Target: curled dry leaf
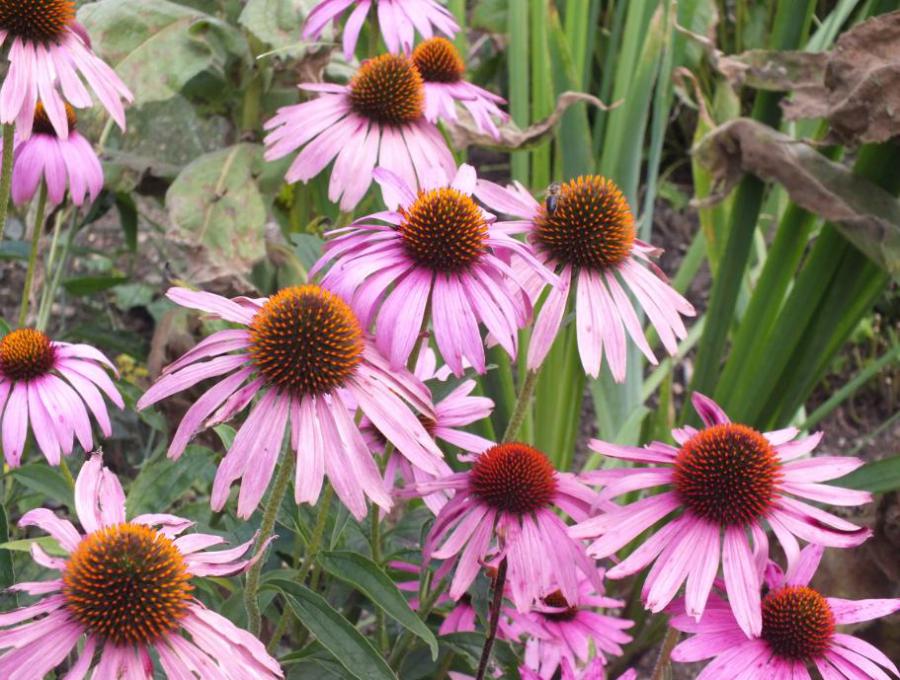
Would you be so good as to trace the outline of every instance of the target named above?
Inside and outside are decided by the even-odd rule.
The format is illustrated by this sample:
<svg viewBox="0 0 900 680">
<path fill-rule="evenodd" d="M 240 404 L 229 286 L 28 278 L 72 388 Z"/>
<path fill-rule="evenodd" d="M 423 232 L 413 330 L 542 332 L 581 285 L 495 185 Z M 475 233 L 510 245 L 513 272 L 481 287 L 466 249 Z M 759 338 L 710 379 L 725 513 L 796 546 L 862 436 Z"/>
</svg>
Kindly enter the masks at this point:
<svg viewBox="0 0 900 680">
<path fill-rule="evenodd" d="M 555 109 L 547 118 L 524 129 L 520 128 L 511 122 L 499 126 L 500 140 L 495 139 L 491 136 L 480 131 L 467 111 L 461 109 L 459 120 L 447 125 L 452 144 L 456 148 L 461 149 L 474 145 L 482 147 L 506 150 L 522 150 L 537 145 L 549 136 L 568 108 L 577 103 L 586 102 L 606 112 L 620 105 L 621 101 L 608 105 L 592 95 L 580 92 L 568 91 L 561 94 L 557 100 Z"/>
<path fill-rule="evenodd" d="M 883 142 L 900 134 L 900 10 L 869 19 L 841 35 L 832 51 L 827 53 L 782 52 L 757 50 L 727 57 L 706 42 L 713 64 L 734 86 L 746 85 L 757 89 L 794 92 L 792 98 L 781 102 L 787 119 L 826 118 L 831 126 L 828 141 L 849 145 Z"/>
<path fill-rule="evenodd" d="M 801 207 L 834 223 L 847 239 L 895 278 L 900 274 L 900 202 L 884 189 L 854 174 L 842 165 L 831 161 L 810 146 L 751 119 L 741 118 L 729 122 L 712 131 L 698 143 L 694 150 L 698 161 L 710 170 L 715 180 L 715 192 L 701 202 L 707 206 L 722 200 L 738 182 L 745 171 L 767 181 L 780 183 L 787 190 L 792 201 Z"/>
</svg>

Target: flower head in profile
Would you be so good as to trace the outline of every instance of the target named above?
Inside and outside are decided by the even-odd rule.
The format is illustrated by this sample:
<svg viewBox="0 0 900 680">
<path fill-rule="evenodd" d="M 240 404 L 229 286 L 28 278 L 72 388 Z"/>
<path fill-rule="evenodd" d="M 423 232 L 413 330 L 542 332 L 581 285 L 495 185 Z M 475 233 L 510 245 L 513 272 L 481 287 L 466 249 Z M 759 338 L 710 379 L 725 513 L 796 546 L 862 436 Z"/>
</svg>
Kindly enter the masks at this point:
<svg viewBox="0 0 900 680">
<path fill-rule="evenodd" d="M 444 490 L 455 492 L 453 497 L 440 511 L 427 537 L 423 552 L 425 559 L 435 558 L 454 561 L 455 571 L 448 593 L 455 600 L 465 594 L 483 566 L 507 560 L 507 584 L 510 598 L 520 612 L 525 612 L 545 594 L 557 589 L 569 601 L 576 602 L 579 596 L 579 572 L 597 588 L 603 588 L 600 573 L 579 542 L 569 536 L 567 525 L 555 511 L 560 510 L 577 520 L 583 518 L 598 499 L 597 495 L 578 481 L 573 474 L 557 472 L 543 453 L 525 444 L 505 443 L 496 445 L 478 455 L 469 470 L 418 485 L 417 490 L 424 495 Z"/>
<path fill-rule="evenodd" d="M 373 4 L 376 6 L 381 34 L 390 53 L 409 53 L 413 47 L 415 30 L 424 38 L 431 38 L 436 30 L 452 38 L 460 28 L 450 12 L 435 0 L 321 0 L 309 13 L 302 34 L 304 39 L 319 39 L 329 22 L 336 21 L 349 7 L 353 9 L 343 28 L 343 53 L 348 62 L 353 58 L 360 31 Z"/>
<path fill-rule="evenodd" d="M 224 507 L 232 483 L 242 479 L 237 514 L 244 519 L 254 513 L 271 479 L 288 429 L 291 450 L 297 454 L 295 497 L 297 502 L 316 503 L 326 474 L 340 499 L 358 519 L 366 515 L 366 498 L 388 511 L 392 505 L 391 497 L 348 405 L 357 406 L 411 464 L 433 473 L 441 471 L 442 455 L 409 405 L 430 417 L 431 411 L 428 390 L 408 372 L 392 370 L 370 342 L 349 306 L 337 295 L 315 284 L 287 288 L 266 299 L 225 298 L 209 293 L 173 287 L 167 294 L 172 301 L 242 326 L 214 333 L 173 363 L 137 403 L 140 409 L 210 378 L 224 376 L 187 410 L 170 444 L 168 456 L 177 460 L 197 431 L 231 419 L 259 396 L 219 467 L 212 487 L 211 504 L 216 511 Z"/>
<path fill-rule="evenodd" d="M 659 251 L 636 237 L 634 218 L 626 199 L 614 183 L 603 177 L 592 175 L 579 177 L 563 184 L 542 205 L 518 183 L 506 188 L 480 179 L 475 193 L 490 209 L 515 217 L 517 221 L 497 223 L 511 233 L 524 232 L 544 263 L 559 274 L 560 285 L 549 290 L 534 326 L 528 353 L 528 368 L 537 370 L 552 345 L 566 313 L 570 290 L 574 284 L 573 302 L 578 349 L 585 372 L 594 377 L 598 376 L 604 354 L 615 381 L 625 380 L 628 335 L 651 363 L 658 363 L 646 339 L 633 303 L 626 291 L 626 287 L 646 314 L 667 351 L 672 354 L 676 353 L 678 340 L 687 336 L 681 316 L 693 316 L 696 310 L 669 285 L 664 276 L 651 260 Z M 536 302 L 545 287 L 536 279 L 529 290 Z"/>
<path fill-rule="evenodd" d="M 256 638 L 209 609 L 193 596 L 195 577 L 233 575 L 248 569 L 252 561 L 242 558 L 254 541 L 220 552 L 207 549 L 225 542 L 220 536 L 199 533 L 181 535 L 194 522 L 171 515 L 142 515 L 126 520 L 125 497 L 119 481 L 102 463 L 99 455 L 94 455 L 83 465 L 75 485 L 75 508 L 84 533 L 48 509 L 34 509 L 21 516 L 20 527 L 36 526 L 50 534 L 65 553 L 64 558 L 51 557 L 36 543 L 32 544 L 32 557 L 42 567 L 58 572 L 54 580 L 16 583 L 11 590 L 41 597 L 35 604 L 0 615 L 0 667 L 0 677 L 22 680 L 39 680 L 61 665 L 73 653 L 76 657 L 65 678 L 82 678 L 92 671 L 94 678 L 144 678 L 153 676 L 152 650 L 168 678 L 267 679 L 284 677 L 278 665 Z"/>
<path fill-rule="evenodd" d="M 29 430 L 33 433 L 37 445 L 50 464 L 58 465 L 62 455 L 71 454 L 76 439 L 86 452 L 94 448 L 90 412 L 105 436 L 112 435 L 110 418 L 102 393 L 119 408 L 124 408 L 123 400 L 106 371 L 115 371 L 114 366 L 100 351 L 88 345 L 54 341 L 41 331 L 29 328 L 22 328 L 10 332 L 0 339 L 0 431 L 6 463 L 12 467 L 19 467 Z"/>
<path fill-rule="evenodd" d="M 646 605 L 653 612 L 663 611 L 686 581 L 685 599 L 686 613 L 698 620 L 702 616 L 721 562 L 725 588 L 738 625 L 748 635 L 759 636 L 762 626 L 760 588 L 769 548 L 765 524 L 775 533 L 791 565 L 800 557 L 798 538 L 819 546 L 852 547 L 861 544 L 872 533 L 806 502 L 810 500 L 841 506 L 857 506 L 871 501 L 871 494 L 820 483 L 843 476 L 863 464 L 858 458 L 824 457 L 801 459 L 818 445 L 823 433 L 798 438 L 796 428 L 761 433 L 743 424 L 732 423 L 722 409 L 707 397 L 694 392 L 693 405 L 706 426 L 700 430 L 689 427 L 673 431 L 678 448 L 657 441 L 642 449 L 593 440 L 590 447 L 605 456 L 642 463 L 657 463 L 658 467 L 627 468 L 586 473 L 584 478 L 607 485 L 602 494 L 605 499 L 640 489 L 659 488 L 663 491 L 600 515 L 573 527 L 573 535 L 583 538 L 598 537 L 588 549 L 594 557 L 609 557 L 663 519 L 667 522 L 626 558 L 608 572 L 610 578 L 623 578 L 653 563 L 642 590 Z"/>
<path fill-rule="evenodd" d="M 589 662 L 584 668 L 577 671 L 567 659 L 562 660 L 561 665 L 560 680 L 604 680 L 608 678 L 603 660 L 598 657 Z M 546 680 L 546 676 L 541 675 L 527 666 L 519 668 L 522 680 Z M 617 677 L 616 680 L 638 680 L 637 672 L 632 668 Z"/>
<path fill-rule="evenodd" d="M 408 57 L 390 54 L 385 54 L 364 62 L 347 85 L 309 83 L 299 86 L 304 90 L 322 93 L 317 99 L 281 108 L 264 126 L 269 131 L 265 139 L 267 160 L 275 160 L 300 150 L 287 172 L 285 180 L 291 183 L 311 180 L 334 160 L 327 197 L 346 211 L 353 210 L 371 185 L 373 170 L 377 164 L 390 169 L 413 188 L 433 165 L 440 165 L 450 174 L 456 169 L 453 157 L 441 133 L 424 115 L 424 85 L 420 74 Z"/>
<path fill-rule="evenodd" d="M 531 308 L 526 294 L 506 262 L 512 254 L 518 254 L 531 268 L 529 273 L 553 282 L 556 278 L 533 258 L 528 247 L 494 226 L 493 217 L 482 210 L 471 197 L 476 181 L 475 168 L 462 164 L 451 181 L 441 168 L 433 168 L 419 190 L 386 168 L 377 168 L 374 176 L 382 188 L 386 205 L 397 209 L 365 216 L 327 242 L 314 272 L 331 263 L 323 282 L 349 299 L 365 326 L 375 322 L 377 345 L 396 367 L 405 365 L 429 317 L 440 356 L 456 375 L 462 375 L 466 361 L 479 373 L 486 371 L 485 352 L 479 325 L 483 324 L 500 346 L 513 357 L 517 352 L 517 331 L 529 320 Z"/>
<path fill-rule="evenodd" d="M 86 85 L 91 88 L 120 128 L 125 129 L 124 103 L 133 101 L 132 94 L 111 68 L 91 51 L 90 40 L 84 28 L 75 21 L 75 3 L 71 0 L 1 0 L 0 5 L 0 46 L 8 50 L 8 69 L 0 91 L 0 123 L 15 123 L 20 136 L 27 137 L 31 133 L 36 104 L 40 99 L 46 110 L 46 117 L 60 139 L 64 139 L 69 133 L 65 101 L 77 108 L 89 108 L 94 104 Z"/>
<path fill-rule="evenodd" d="M 499 139 L 500 134 L 494 120 L 507 121 L 510 117 L 497 106 L 506 102 L 503 98 L 465 80 L 465 64 L 454 44 L 445 38 L 435 37 L 420 43 L 413 52 L 412 59 L 423 79 L 425 90 L 425 117 L 433 123 L 440 119 L 454 121 L 458 119 L 456 104 L 461 104 L 468 110 L 479 130 Z"/>
<path fill-rule="evenodd" d="M 43 104 L 39 102 L 35 110 L 32 134 L 27 138 L 17 140 L 15 150 L 12 183 L 12 199 L 18 205 L 30 202 L 42 181 L 46 184 L 48 201 L 55 206 L 62 202 L 68 189 L 72 202 L 78 206 L 83 205 L 87 196 L 93 202 L 102 191 L 104 180 L 102 167 L 98 157 L 91 145 L 76 129 L 77 118 L 74 109 L 66 103 L 69 134 L 65 137 L 60 137 L 50 122 Z"/>
<path fill-rule="evenodd" d="M 595 663 L 603 664 L 606 655 L 618 656 L 623 653 L 621 645 L 626 644 L 633 638 L 624 631 L 634 625 L 633 621 L 602 613 L 598 610 L 624 607 L 624 601 L 603 596 L 588 579 L 581 578 L 577 598 L 571 601 L 567 600 L 558 589 L 546 593 L 530 611 L 523 613 L 510 609 L 505 610 L 510 622 L 507 628 L 513 639 L 526 639 L 525 664 L 541 678 L 552 679 L 564 661 L 574 668 L 587 663 L 593 650 L 597 652 Z"/>
<path fill-rule="evenodd" d="M 822 546 L 809 545 L 803 549 L 794 564 L 784 573 L 772 563 L 767 571 L 766 582 L 768 592 L 762 597 L 762 626 L 760 634 L 749 639 L 737 622 L 731 609 L 718 595 L 713 595 L 705 612 L 699 620 L 683 615 L 674 616 L 669 623 L 676 629 L 692 635 L 673 649 L 672 659 L 679 662 L 711 661 L 698 676 L 696 680 L 713 680 L 733 674 L 734 669 L 744 669 L 741 680 L 769 680 L 773 678 L 788 678 L 810 680 L 813 666 L 825 680 L 890 680 L 887 671 L 900 677 L 897 666 L 883 653 L 868 642 L 837 630 L 836 626 L 870 621 L 900 611 L 900 599 L 851 600 L 827 597 L 809 586 L 823 553 Z"/>
</svg>

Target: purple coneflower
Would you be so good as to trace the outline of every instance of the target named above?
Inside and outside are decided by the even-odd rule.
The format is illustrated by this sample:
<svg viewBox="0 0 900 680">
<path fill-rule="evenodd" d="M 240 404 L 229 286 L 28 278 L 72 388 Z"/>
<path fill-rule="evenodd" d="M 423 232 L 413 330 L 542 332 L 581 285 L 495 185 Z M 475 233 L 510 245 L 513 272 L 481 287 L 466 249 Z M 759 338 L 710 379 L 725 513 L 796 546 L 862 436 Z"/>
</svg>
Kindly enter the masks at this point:
<svg viewBox="0 0 900 680">
<path fill-rule="evenodd" d="M 623 287 L 623 282 L 647 315 L 669 354 L 676 353 L 678 339 L 687 336 L 681 316 L 694 316 L 695 309 L 668 284 L 664 276 L 650 259 L 661 251 L 636 238 L 633 214 L 623 194 L 609 179 L 594 175 L 580 177 L 563 184 L 544 204 L 539 203 L 518 183 L 506 188 L 480 179 L 475 195 L 494 211 L 517 217 L 515 222 L 497 222 L 510 233 L 524 232 L 545 264 L 559 274 L 560 284 L 549 291 L 534 327 L 528 353 L 528 368 L 537 371 L 551 347 L 565 315 L 572 282 L 576 285 L 573 304 L 579 352 L 586 374 L 597 377 L 604 354 L 614 380 L 621 382 L 626 378 L 626 332 L 652 364 L 657 361 L 645 338 L 633 303 Z M 535 279 L 529 288 L 535 302 L 545 286 Z"/>
<path fill-rule="evenodd" d="M 88 411 L 92 414 L 106 437 L 112 434 L 111 422 L 101 391 L 120 409 L 124 407 L 122 398 L 104 369 L 116 370 L 111 362 L 98 350 L 88 345 L 53 341 L 42 332 L 28 327 L 12 331 L 0 339 L 0 427 L 5 461 L 12 467 L 19 467 L 29 429 L 33 432 L 36 443 L 50 464 L 58 465 L 62 455 L 71 454 L 76 438 L 86 452 L 93 448 L 93 433 Z"/>
<path fill-rule="evenodd" d="M 92 98 L 85 85 L 89 86 L 119 126 L 125 128 L 124 103 L 133 101 L 132 94 L 111 68 L 92 52 L 88 35 L 82 26 L 75 21 L 75 3 L 70 0 L 1 0 L 0 5 L 0 47 L 5 47 L 8 39 L 12 39 L 7 58 L 9 66 L 0 91 L 0 123 L 15 123 L 21 136 L 26 137 L 31 133 L 36 103 L 41 100 L 46 108 L 46 115 L 58 137 L 64 139 L 68 133 L 65 99 L 78 109 L 92 107 Z"/>
<path fill-rule="evenodd" d="M 606 670 L 602 659 L 598 658 L 593 660 L 581 670 L 577 670 L 571 665 L 567 659 L 562 659 L 561 668 L 560 680 L 607 680 Z M 545 678 L 526 666 L 519 668 L 522 680 L 545 680 Z M 615 679 L 617 680 L 637 680 L 637 673 L 634 669 L 630 669 Z"/>
<path fill-rule="evenodd" d="M 83 466 L 75 485 L 75 508 L 84 533 L 79 532 L 71 522 L 42 507 L 23 514 L 19 526 L 37 526 L 55 538 L 67 557 L 51 557 L 35 542 L 30 550 L 36 563 L 59 574 L 54 580 L 18 583 L 9 589 L 42 597 L 37 603 L 0 615 L 0 675 L 11 680 L 39 680 L 62 664 L 72 652 L 78 657 L 64 677 L 79 680 L 92 671 L 93 678 L 144 678 L 153 676 L 152 649 L 168 678 L 220 678 L 232 680 L 282 678 L 282 671 L 260 641 L 193 598 L 193 577 L 234 575 L 247 569 L 253 561 L 242 558 L 254 541 L 223 551 L 205 550 L 225 542 L 220 536 L 201 533 L 178 536 L 194 522 L 171 515 L 143 515 L 126 520 L 124 492 L 118 480 L 102 463 L 99 455 L 93 455 Z"/>
<path fill-rule="evenodd" d="M 900 611 L 900 599 L 849 600 L 825 597 L 809 585 L 824 551 L 820 546 L 808 545 L 794 564 L 784 575 L 773 563 L 767 571 L 767 593 L 762 599 L 762 627 L 759 636 L 747 638 L 728 604 L 714 594 L 700 621 L 685 615 L 674 616 L 669 623 L 678 630 L 693 634 L 674 649 L 671 659 L 681 662 L 694 662 L 713 659 L 698 676 L 696 680 L 717 680 L 725 676 L 749 680 L 767 680 L 776 679 L 811 680 L 810 668 L 814 666 L 824 680 L 890 680 L 884 668 L 896 676 L 900 675 L 896 666 L 886 655 L 865 640 L 836 631 L 836 626 L 870 621 Z"/>
<path fill-rule="evenodd" d="M 863 464 L 858 458 L 834 457 L 799 458 L 811 452 L 821 440 L 822 432 L 797 439 L 798 430 L 791 428 L 765 433 L 731 422 L 722 409 L 707 397 L 695 392 L 691 401 L 706 427 L 698 431 L 690 427 L 672 431 L 680 449 L 657 441 L 642 449 L 593 440 L 590 447 L 608 457 L 644 463 L 658 463 L 662 467 L 603 470 L 585 474 L 582 478 L 606 484 L 602 497 L 612 498 L 631 491 L 660 487 L 663 491 L 588 520 L 573 528 L 573 535 L 582 538 L 599 537 L 588 549 L 597 559 L 612 555 L 661 520 L 670 519 L 639 547 L 607 573 L 611 579 L 632 575 L 654 561 L 642 590 L 647 607 L 654 612 L 663 611 L 686 580 L 685 602 L 687 614 L 697 619 L 703 614 L 720 562 L 730 605 L 741 628 L 747 635 L 759 636 L 762 624 L 759 588 L 769 549 L 764 522 L 774 531 L 791 565 L 799 556 L 797 537 L 814 544 L 838 547 L 855 547 L 867 539 L 872 533 L 797 498 L 843 506 L 857 506 L 871 501 L 871 494 L 819 483 L 845 475 Z"/>
<path fill-rule="evenodd" d="M 102 166 L 90 143 L 76 131 L 77 119 L 73 108 L 66 103 L 69 133 L 67 137 L 59 137 L 48 117 L 43 104 L 39 102 L 35 110 L 32 134 L 27 138 L 17 140 L 15 150 L 12 183 L 12 199 L 18 205 L 30 202 L 42 181 L 46 183 L 48 200 L 54 205 L 61 203 L 68 188 L 72 202 L 78 206 L 83 205 L 87 196 L 93 202 L 101 192 L 104 182 Z"/>
<path fill-rule="evenodd" d="M 427 538 L 423 551 L 424 557 L 455 561 L 455 571 L 449 590 L 452 599 L 459 599 L 465 594 L 483 566 L 508 560 L 507 581 L 510 598 L 520 612 L 528 611 L 541 596 L 557 588 L 567 600 L 576 601 L 579 593 L 579 571 L 597 587 L 602 588 L 600 573 L 579 542 L 570 537 L 567 526 L 556 510 L 561 510 L 578 521 L 600 498 L 571 474 L 557 472 L 543 453 L 525 444 L 505 443 L 496 445 L 477 456 L 470 470 L 418 485 L 418 491 L 424 495 L 444 490 L 455 491 L 454 497 L 441 509 Z"/>
<path fill-rule="evenodd" d="M 511 277 L 515 275 L 505 261 L 514 253 L 523 258 L 536 276 L 552 281 L 556 279 L 533 258 L 529 248 L 494 226 L 493 217 L 483 211 L 471 197 L 477 179 L 474 168 L 463 164 L 450 182 L 441 169 L 434 167 L 419 191 L 385 167 L 374 170 L 388 206 L 400 204 L 398 210 L 378 213 L 362 218 L 328 242 L 314 272 L 328 264 L 333 265 L 322 281 L 349 299 L 365 327 L 375 321 L 377 345 L 396 367 L 405 365 L 429 316 L 441 357 L 457 376 L 462 374 L 466 360 L 479 374 L 486 370 L 485 353 L 478 323 L 483 323 L 495 340 L 512 357 L 517 353 L 517 330 L 526 324 L 532 311 L 524 289 Z"/>
<path fill-rule="evenodd" d="M 425 38 L 432 38 L 435 29 L 451 38 L 460 29 L 452 14 L 435 0 L 322 0 L 309 13 L 302 34 L 305 39 L 318 39 L 330 21 L 336 21 L 340 15 L 350 8 L 354 8 L 343 29 L 343 49 L 345 57 L 349 62 L 353 57 L 361 28 L 373 3 L 376 4 L 381 33 L 388 50 L 393 53 L 403 52 L 409 54 L 413 44 L 415 31 Z"/>
<path fill-rule="evenodd" d="M 420 43 L 413 52 L 412 59 L 423 79 L 425 90 L 425 117 L 433 123 L 440 119 L 454 121 L 458 119 L 456 103 L 460 103 L 468 110 L 480 131 L 490 134 L 497 140 L 501 137 L 494 121 L 495 117 L 504 122 L 510 118 L 497 104 L 505 104 L 505 99 L 485 89 L 464 80 L 465 64 L 454 44 L 445 38 L 435 37 Z"/>
<path fill-rule="evenodd" d="M 265 139 L 267 160 L 279 159 L 303 147 L 285 176 L 287 182 L 307 181 L 320 173 L 334 159 L 327 197 L 346 211 L 353 210 L 371 185 L 373 169 L 377 163 L 399 175 L 409 185 L 415 187 L 433 165 L 440 165 L 448 174 L 456 170 L 453 157 L 439 130 L 423 116 L 424 88 L 421 76 L 411 60 L 404 56 L 386 54 L 363 62 L 348 85 L 309 83 L 301 85 L 302 89 L 322 93 L 317 99 L 282 108 L 264 125 L 269 132 Z"/>
<path fill-rule="evenodd" d="M 623 652 L 621 645 L 631 642 L 632 637 L 623 631 L 635 625 L 633 621 L 600 613 L 597 609 L 624 608 L 624 601 L 602 596 L 590 581 L 582 579 L 579 584 L 578 594 L 575 600 L 567 600 L 557 588 L 546 594 L 529 612 L 522 613 L 509 609 L 505 612 L 511 621 L 508 627 L 513 639 L 526 638 L 525 665 L 542 678 L 552 679 L 564 660 L 574 667 L 587 663 L 593 651 L 598 654 L 594 663 L 604 664 L 605 655 L 620 656 Z"/>
<path fill-rule="evenodd" d="M 226 375 L 187 410 L 170 444 L 168 456 L 176 460 L 197 431 L 228 420 L 260 396 L 219 467 L 213 485 L 211 504 L 218 511 L 225 505 L 232 482 L 242 479 L 238 503 L 238 516 L 248 518 L 260 502 L 275 469 L 286 430 L 290 423 L 290 446 L 297 456 L 295 495 L 296 502 L 316 503 L 326 474 L 338 496 L 357 519 L 367 513 L 366 498 L 388 511 L 393 501 L 347 403 L 357 406 L 411 464 L 433 473 L 441 471 L 441 454 L 408 404 L 430 417 L 430 394 L 410 373 L 390 369 L 386 361 L 371 345 L 350 308 L 339 296 L 314 284 L 284 289 L 267 299 L 228 298 L 174 287 L 166 295 L 173 301 L 243 327 L 215 332 L 172 364 L 138 402 L 140 409 L 210 378 Z"/>
</svg>

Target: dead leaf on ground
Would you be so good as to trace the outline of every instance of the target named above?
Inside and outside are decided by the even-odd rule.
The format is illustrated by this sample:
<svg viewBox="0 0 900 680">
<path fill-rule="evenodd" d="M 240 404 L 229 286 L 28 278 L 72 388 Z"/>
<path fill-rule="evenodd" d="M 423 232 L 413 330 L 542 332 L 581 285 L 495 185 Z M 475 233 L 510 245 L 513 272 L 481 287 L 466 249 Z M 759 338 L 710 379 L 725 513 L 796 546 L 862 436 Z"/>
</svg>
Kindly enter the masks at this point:
<svg viewBox="0 0 900 680">
<path fill-rule="evenodd" d="M 834 223 L 847 239 L 896 279 L 900 273 L 900 202 L 888 192 L 871 182 L 854 174 L 844 166 L 831 161 L 810 146 L 751 119 L 741 118 L 729 122 L 712 131 L 698 143 L 694 150 L 699 162 L 709 169 L 715 179 L 715 192 L 701 204 L 708 205 L 721 201 L 734 187 L 746 171 L 766 181 L 779 183 L 787 190 L 792 201 L 801 207 Z"/>
<path fill-rule="evenodd" d="M 451 122 L 447 125 L 453 148 L 462 149 L 472 145 L 503 150 L 523 150 L 536 145 L 549 136 L 568 108 L 577 103 L 585 102 L 605 111 L 615 108 L 620 105 L 621 101 L 608 105 L 592 95 L 580 92 L 568 91 L 561 94 L 557 100 L 555 110 L 545 119 L 523 130 L 511 122 L 498 126 L 500 136 L 499 140 L 479 130 L 468 111 L 461 110 L 458 122 Z"/>
</svg>

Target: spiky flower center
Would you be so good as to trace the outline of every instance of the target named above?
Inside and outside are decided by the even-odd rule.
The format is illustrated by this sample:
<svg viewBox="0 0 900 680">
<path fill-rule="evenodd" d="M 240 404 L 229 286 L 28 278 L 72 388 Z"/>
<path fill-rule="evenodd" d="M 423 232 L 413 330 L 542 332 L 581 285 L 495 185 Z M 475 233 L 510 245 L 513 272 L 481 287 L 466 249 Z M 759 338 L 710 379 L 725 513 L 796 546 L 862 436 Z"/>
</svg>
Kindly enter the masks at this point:
<svg viewBox="0 0 900 680">
<path fill-rule="evenodd" d="M 34 379 L 47 373 L 53 368 L 55 361 L 55 351 L 49 337 L 37 330 L 28 328 L 22 328 L 9 333 L 0 340 L 0 374 L 15 381 L 24 381 Z"/>
<path fill-rule="evenodd" d="M 32 128 L 33 133 L 57 136 L 56 131 L 49 118 L 42 102 L 38 102 L 35 108 L 34 117 Z M 77 116 L 73 107 L 65 102 L 65 109 L 68 127 L 70 132 L 75 130 L 77 125 Z"/>
<path fill-rule="evenodd" d="M 522 515 L 551 505 L 557 488 L 556 471 L 543 453 L 525 444 L 519 443 L 506 443 L 493 446 L 481 454 L 474 463 L 470 473 L 470 491 L 488 505 L 498 510 Z"/>
<path fill-rule="evenodd" d="M 482 212 L 469 196 L 453 188 L 440 188 L 420 193 L 414 203 L 407 208 L 399 209 L 404 219 L 398 229 L 407 252 L 416 263 L 440 272 L 456 272 L 466 269 L 477 261 L 487 251 L 488 227 Z"/>
<path fill-rule="evenodd" d="M 69 613 L 90 632 L 117 645 L 150 644 L 177 629 L 181 619 L 186 615 L 193 588 L 183 557 L 170 539 L 148 526 L 126 523 L 100 529 L 85 537 L 70 556 L 63 573 L 63 593 Z"/>
<path fill-rule="evenodd" d="M 428 82 L 452 83 L 461 80 L 465 71 L 465 65 L 458 51 L 451 41 L 441 37 L 435 37 L 424 41 L 417 46 L 413 52 L 412 59 L 423 79 Z"/>
<path fill-rule="evenodd" d="M 391 125 L 401 125 L 415 121 L 422 116 L 424 101 L 424 89 L 422 77 L 410 59 L 402 55 L 385 54 L 362 63 L 349 85 L 352 108 L 359 114 L 376 122 Z"/>
<path fill-rule="evenodd" d="M 0 0 L 0 29 L 7 31 L 14 36 L 34 42 L 44 43 L 57 40 L 75 20 L 75 2 L 71 0 Z"/>
<path fill-rule="evenodd" d="M 835 621 L 831 607 L 823 596 L 813 589 L 803 586 L 785 586 L 766 595 L 762 602 L 762 637 L 777 656 L 792 660 L 811 660 L 821 657 L 828 649 L 834 633 Z"/>
<path fill-rule="evenodd" d="M 630 255 L 635 237 L 634 218 L 626 198 L 613 182 L 601 176 L 592 175 L 579 177 L 561 185 L 558 194 L 549 197 L 541 209 L 535 221 L 535 236 L 537 244 L 557 260 L 563 263 L 595 270 L 601 270 L 618 265 Z"/>
<path fill-rule="evenodd" d="M 562 594 L 561 591 L 558 590 L 543 598 L 543 604 L 548 607 L 552 608 L 556 611 L 541 610 L 540 613 L 543 618 L 553 621 L 571 621 L 578 615 L 579 608 L 570 604 Z"/>
<path fill-rule="evenodd" d="M 723 526 L 745 525 L 767 514 L 775 497 L 777 483 L 781 478 L 779 457 L 773 447 L 762 434 L 751 428 L 740 424 L 724 423 L 705 428 L 693 436 L 681 448 L 674 463 L 674 486 L 684 505 L 696 515 Z"/>
<path fill-rule="evenodd" d="M 298 395 L 314 395 L 323 394 L 343 386 L 354 373 L 361 360 L 363 349 L 363 334 L 357 318 L 348 305 L 338 296 L 316 285 L 305 285 L 284 289 L 272 296 L 256 314 L 250 326 L 250 354 L 257 369 L 270 384 Z"/>
</svg>

